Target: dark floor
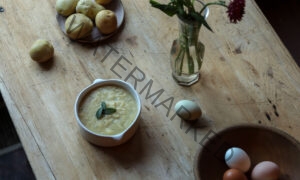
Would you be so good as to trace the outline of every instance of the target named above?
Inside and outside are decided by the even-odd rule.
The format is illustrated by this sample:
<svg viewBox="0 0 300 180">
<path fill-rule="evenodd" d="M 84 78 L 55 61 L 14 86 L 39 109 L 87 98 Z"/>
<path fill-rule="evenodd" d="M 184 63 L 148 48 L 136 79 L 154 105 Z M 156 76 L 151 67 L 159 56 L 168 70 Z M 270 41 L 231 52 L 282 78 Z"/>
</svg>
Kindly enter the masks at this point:
<svg viewBox="0 0 300 180">
<path fill-rule="evenodd" d="M 259 6 L 272 26 L 279 36 L 295 60 L 299 67 L 300 65 L 300 0 L 256 0 L 256 2 Z"/>
<path fill-rule="evenodd" d="M 1 95 L 0 92 L 0 180 L 30 180 L 35 179 L 30 166 L 23 149 L 13 125 Z M 260 7 L 265 15 L 297 63 L 300 66 L 300 21 L 300 0 L 255 0 Z"/>
<path fill-rule="evenodd" d="M 0 180 L 34 180 L 35 178 L 31 168 L 24 151 L 20 142 L 17 134 L 10 117 L 0 92 Z"/>
</svg>

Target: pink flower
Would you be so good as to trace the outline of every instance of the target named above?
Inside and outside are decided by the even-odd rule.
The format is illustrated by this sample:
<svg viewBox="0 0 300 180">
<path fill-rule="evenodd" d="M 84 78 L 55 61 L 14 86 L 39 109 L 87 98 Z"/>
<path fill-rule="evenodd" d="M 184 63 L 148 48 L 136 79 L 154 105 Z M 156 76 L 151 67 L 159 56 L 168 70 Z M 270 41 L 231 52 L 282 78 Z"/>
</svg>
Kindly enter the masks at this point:
<svg viewBox="0 0 300 180">
<path fill-rule="evenodd" d="M 237 23 L 237 22 L 242 20 L 243 15 L 245 12 L 245 0 L 233 0 L 229 3 L 227 13 L 231 23 Z"/>
</svg>

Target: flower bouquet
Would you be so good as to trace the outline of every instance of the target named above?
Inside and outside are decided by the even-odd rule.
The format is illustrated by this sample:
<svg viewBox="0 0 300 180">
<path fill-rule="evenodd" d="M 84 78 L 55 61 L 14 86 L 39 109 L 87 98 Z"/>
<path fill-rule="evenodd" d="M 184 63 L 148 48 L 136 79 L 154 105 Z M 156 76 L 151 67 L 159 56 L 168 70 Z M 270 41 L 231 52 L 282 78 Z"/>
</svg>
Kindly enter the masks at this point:
<svg viewBox="0 0 300 180">
<path fill-rule="evenodd" d="M 195 0 L 172 0 L 167 4 L 163 4 L 159 3 L 154 0 L 150 0 L 150 4 L 154 7 L 159 9 L 169 16 L 177 15 L 179 22 L 179 38 L 173 42 L 170 54 L 171 59 L 172 75 L 175 80 L 178 83 L 182 85 L 190 85 L 198 81 L 199 77 L 199 72 L 202 65 L 204 55 L 205 47 L 202 42 L 198 41 L 198 37 L 201 26 L 205 26 L 208 30 L 213 31 L 207 22 L 206 19 L 209 13 L 208 6 L 217 5 L 227 8 L 227 12 L 230 22 L 235 23 L 241 20 L 245 11 L 245 0 L 231 0 L 227 6 L 226 1 L 221 1 L 211 2 L 205 3 L 201 1 L 197 1 L 197 5 L 201 5 L 200 10 L 197 10 Z"/>
</svg>

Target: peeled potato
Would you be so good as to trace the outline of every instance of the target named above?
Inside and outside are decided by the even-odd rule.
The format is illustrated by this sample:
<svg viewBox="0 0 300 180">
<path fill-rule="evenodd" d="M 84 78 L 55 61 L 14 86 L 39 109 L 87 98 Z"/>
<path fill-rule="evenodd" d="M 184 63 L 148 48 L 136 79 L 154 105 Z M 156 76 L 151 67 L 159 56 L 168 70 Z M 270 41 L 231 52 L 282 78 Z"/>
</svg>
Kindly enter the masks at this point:
<svg viewBox="0 0 300 180">
<path fill-rule="evenodd" d="M 57 12 L 63 16 L 68 16 L 76 12 L 76 6 L 79 0 L 58 0 L 56 1 L 56 5 L 55 7 Z"/>
<path fill-rule="evenodd" d="M 54 56 L 54 49 L 51 43 L 46 40 L 42 39 L 38 39 L 38 40 L 34 42 L 34 43 L 31 47 L 29 53 L 31 57 L 34 61 L 40 62 L 44 62 L 49 60 L 50 59 Z"/>
<path fill-rule="evenodd" d="M 109 4 L 112 0 L 95 0 L 95 2 L 101 5 L 105 5 Z"/>
<path fill-rule="evenodd" d="M 91 19 L 92 20 L 94 20 L 98 12 L 105 9 L 104 7 L 98 4 L 92 0 L 79 0 L 78 4 L 77 2 L 76 11 L 77 13 L 81 13 L 85 15 Z"/>
<path fill-rule="evenodd" d="M 110 10 L 101 10 L 96 16 L 95 23 L 97 27 L 102 34 L 109 34 L 117 30 L 117 20 L 116 16 L 114 12 Z"/>
<path fill-rule="evenodd" d="M 84 15 L 79 13 L 76 13 L 71 15 L 66 19 L 65 24 L 65 29 L 68 36 L 72 39 L 79 39 L 87 36 L 90 35 L 93 28 L 93 22 L 88 17 Z"/>
</svg>

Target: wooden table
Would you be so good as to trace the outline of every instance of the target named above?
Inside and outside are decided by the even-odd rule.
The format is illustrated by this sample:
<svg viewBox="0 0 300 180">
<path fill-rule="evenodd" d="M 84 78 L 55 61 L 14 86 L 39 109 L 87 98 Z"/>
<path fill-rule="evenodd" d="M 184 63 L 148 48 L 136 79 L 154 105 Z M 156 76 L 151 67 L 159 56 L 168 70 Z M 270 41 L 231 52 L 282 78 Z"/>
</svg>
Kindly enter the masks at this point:
<svg viewBox="0 0 300 180">
<path fill-rule="evenodd" d="M 179 86 L 173 81 L 169 64 L 169 52 L 172 42 L 178 35 L 177 17 L 169 17 L 150 6 L 147 0 L 122 0 L 126 14 L 124 25 L 114 37 L 96 46 L 80 44 L 69 40 L 61 31 L 56 20 L 55 0 L 41 1 L 1 0 L 0 5 L 6 10 L 0 13 L 0 52 L 1 56 L 0 89 L 37 179 L 193 179 L 193 160 L 196 150 L 201 148 L 201 141 L 211 131 L 215 132 L 229 126 L 242 123 L 259 124 L 263 126 L 271 126 L 283 130 L 300 141 L 300 70 L 258 7 L 253 0 L 246 0 L 246 14 L 242 22 L 235 25 L 229 24 L 223 7 L 212 7 L 208 21 L 214 30 L 214 34 L 203 28 L 200 34 L 201 39 L 206 46 L 205 61 L 201 71 L 201 78 L 198 83 L 190 87 Z M 163 94 L 157 99 L 147 97 L 147 90 L 139 94 L 143 104 L 141 116 L 141 124 L 137 133 L 127 144 L 113 148 L 102 148 L 89 144 L 79 133 L 73 110 L 74 102 L 78 93 L 97 78 L 114 78 L 124 80 L 131 72 L 135 73 L 126 80 L 134 85 L 134 77 L 144 79 L 136 83 L 138 93 L 149 81 L 153 81 L 150 94 L 163 89 Z M 205 114 L 204 118 L 195 126 L 191 128 L 176 115 L 173 119 L 174 112 L 173 108 L 176 102 L 182 99 L 190 99 L 200 104 Z M 31 60 L 28 53 L 30 47 L 37 38 L 49 39 L 55 47 L 55 58 L 51 62 L 41 65 Z M 125 69 L 116 64 L 120 60 Z M 170 109 L 160 104 L 165 101 L 165 105 L 170 105 Z M 169 103 L 173 97 L 173 104 Z"/>
</svg>

